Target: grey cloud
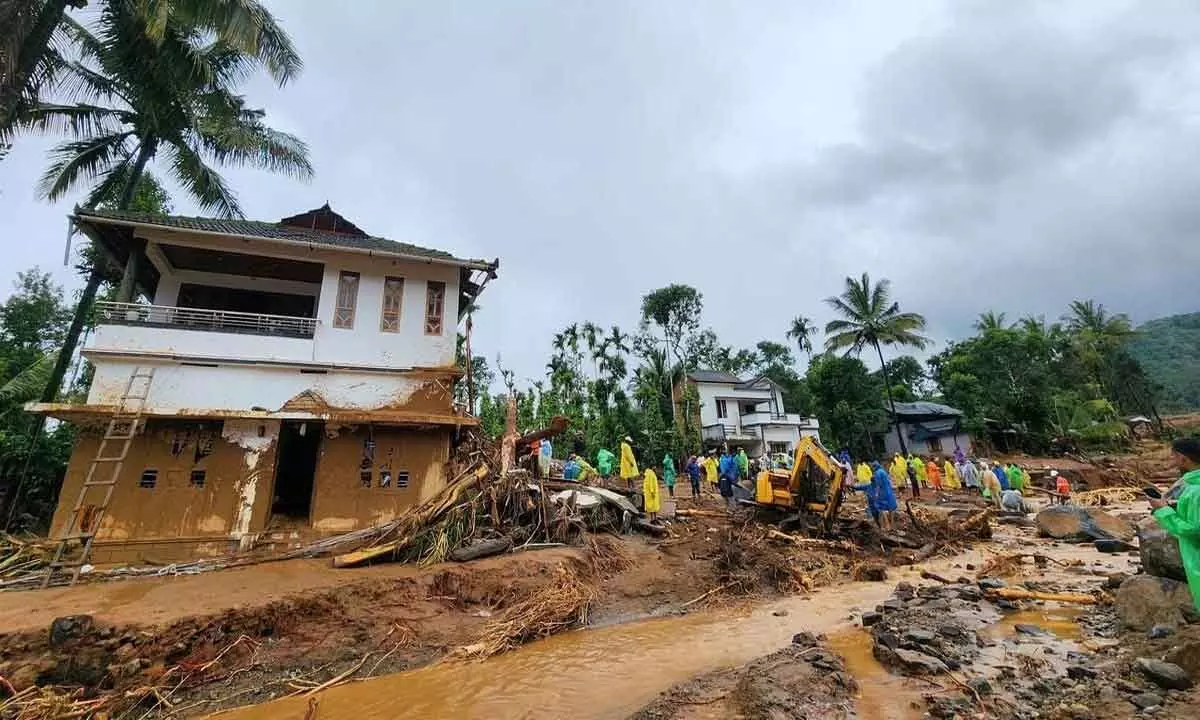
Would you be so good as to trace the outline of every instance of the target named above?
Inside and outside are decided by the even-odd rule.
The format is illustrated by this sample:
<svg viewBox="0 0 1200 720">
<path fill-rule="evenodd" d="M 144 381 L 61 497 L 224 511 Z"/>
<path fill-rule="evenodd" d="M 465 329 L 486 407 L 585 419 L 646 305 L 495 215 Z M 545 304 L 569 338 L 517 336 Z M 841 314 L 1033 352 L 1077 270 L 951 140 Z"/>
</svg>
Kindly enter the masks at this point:
<svg viewBox="0 0 1200 720">
<path fill-rule="evenodd" d="M 306 73 L 282 91 L 258 80 L 245 90 L 271 121 L 309 140 L 318 175 L 310 187 L 244 170 L 228 173 L 253 218 L 277 218 L 328 201 L 369 232 L 474 256 L 502 258 L 501 276 L 482 297 L 476 348 L 528 377 L 541 373 L 553 332 L 573 321 L 634 326 L 642 293 L 669 282 L 691 282 L 706 295 L 705 319 L 729 343 L 782 338 L 792 314 L 829 319 L 820 299 L 839 291 L 844 275 L 890 276 L 901 303 L 930 317 L 931 333 L 942 340 L 965 333 L 977 312 L 990 308 L 1055 317 L 1071 298 L 1089 296 L 1142 318 L 1200 307 L 1194 198 L 1200 195 L 1200 173 L 1191 161 L 1200 149 L 1200 133 L 1194 125 L 1200 20 L 1185 2 L 1038 2 L 935 0 L 863 3 L 709 0 L 693 3 L 532 1 L 424 3 L 356 2 L 334 13 L 320 0 L 274 3 L 305 56 Z M 30 188 L 44 163 L 44 143 L 25 140 L 0 167 L 0 208 L 10 223 L 4 275 L 32 263 L 57 264 L 67 203 L 55 208 L 33 202 Z M 194 210 L 180 195 L 178 210 Z"/>
</svg>

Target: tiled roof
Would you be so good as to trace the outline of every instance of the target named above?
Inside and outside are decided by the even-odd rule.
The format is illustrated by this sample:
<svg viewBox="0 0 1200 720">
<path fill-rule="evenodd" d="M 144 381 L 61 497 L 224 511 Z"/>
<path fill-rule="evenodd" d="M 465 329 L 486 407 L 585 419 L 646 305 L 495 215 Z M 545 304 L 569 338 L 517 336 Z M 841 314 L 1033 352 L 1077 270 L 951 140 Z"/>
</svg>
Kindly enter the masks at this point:
<svg viewBox="0 0 1200 720">
<path fill-rule="evenodd" d="M 742 381 L 738 377 L 726 372 L 710 370 L 695 370 L 688 374 L 689 378 L 697 382 L 731 384 L 740 384 Z"/>
<path fill-rule="evenodd" d="M 134 222 L 171 229 L 256 237 L 271 240 L 308 243 L 333 247 L 453 261 L 457 263 L 488 265 L 488 261 L 459 259 L 447 252 L 376 237 L 332 232 L 259 221 L 178 216 L 165 216 L 126 211 L 117 211 L 77 208 L 74 215 L 82 220 L 94 219 L 98 221 Z"/>
</svg>

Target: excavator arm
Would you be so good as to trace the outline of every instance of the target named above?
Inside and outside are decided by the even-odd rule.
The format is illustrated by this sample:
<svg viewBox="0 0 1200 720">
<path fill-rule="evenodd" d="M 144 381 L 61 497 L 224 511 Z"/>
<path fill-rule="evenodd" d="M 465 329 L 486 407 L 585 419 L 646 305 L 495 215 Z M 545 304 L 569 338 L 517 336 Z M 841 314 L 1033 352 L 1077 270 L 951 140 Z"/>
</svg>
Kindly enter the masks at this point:
<svg viewBox="0 0 1200 720">
<path fill-rule="evenodd" d="M 825 531 L 830 532 L 840 507 L 845 479 L 844 469 L 818 441 L 811 437 L 804 437 L 795 449 L 793 465 L 790 473 L 778 471 L 764 471 L 758 476 L 756 484 L 756 501 L 761 504 L 788 507 L 821 515 Z"/>
</svg>

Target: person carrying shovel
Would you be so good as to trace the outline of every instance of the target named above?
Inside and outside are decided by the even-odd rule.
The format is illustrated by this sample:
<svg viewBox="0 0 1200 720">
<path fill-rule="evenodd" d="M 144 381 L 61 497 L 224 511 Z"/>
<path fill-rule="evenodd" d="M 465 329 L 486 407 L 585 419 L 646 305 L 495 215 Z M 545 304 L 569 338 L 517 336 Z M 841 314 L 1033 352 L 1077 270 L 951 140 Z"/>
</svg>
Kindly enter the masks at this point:
<svg viewBox="0 0 1200 720">
<path fill-rule="evenodd" d="M 1166 532 L 1178 539 L 1185 572 L 1194 603 L 1200 610 L 1200 438 L 1188 437 L 1175 440 L 1172 444 L 1172 457 L 1182 472 L 1183 489 L 1174 507 L 1162 498 L 1151 498 L 1149 502 L 1153 510 L 1153 516 Z"/>
</svg>

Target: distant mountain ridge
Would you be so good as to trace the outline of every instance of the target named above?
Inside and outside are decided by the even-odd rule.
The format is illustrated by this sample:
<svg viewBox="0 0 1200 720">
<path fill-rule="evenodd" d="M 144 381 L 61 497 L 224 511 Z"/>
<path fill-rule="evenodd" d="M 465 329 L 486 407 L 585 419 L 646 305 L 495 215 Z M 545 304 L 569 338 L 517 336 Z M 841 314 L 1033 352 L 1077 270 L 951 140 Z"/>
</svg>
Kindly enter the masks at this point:
<svg viewBox="0 0 1200 720">
<path fill-rule="evenodd" d="M 1200 312 L 1161 318 L 1147 322 L 1137 328 L 1137 335 L 1129 346 L 1129 351 L 1141 364 L 1148 376 L 1162 387 L 1162 411 L 1200 410 Z"/>
</svg>

